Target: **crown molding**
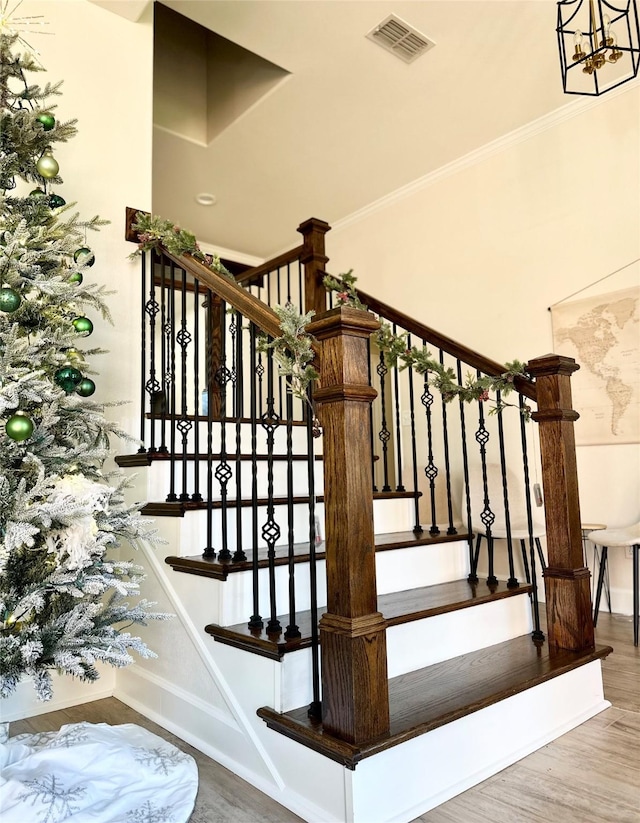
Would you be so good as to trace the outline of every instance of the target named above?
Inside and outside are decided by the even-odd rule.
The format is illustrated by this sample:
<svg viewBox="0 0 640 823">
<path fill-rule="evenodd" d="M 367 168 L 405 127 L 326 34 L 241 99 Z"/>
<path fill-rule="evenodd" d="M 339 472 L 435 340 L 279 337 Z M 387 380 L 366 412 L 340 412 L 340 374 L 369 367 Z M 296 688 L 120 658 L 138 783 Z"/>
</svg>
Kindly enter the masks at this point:
<svg viewBox="0 0 640 823">
<path fill-rule="evenodd" d="M 536 136 L 613 99 L 640 89 L 640 78 L 606 93 L 606 99 L 599 97 L 575 100 L 471 152 L 389 193 L 347 216 L 332 223 L 332 230 L 334 234 L 397 202 L 429 187 L 448 177 L 452 176 L 518 144 L 529 140 Z"/>
</svg>

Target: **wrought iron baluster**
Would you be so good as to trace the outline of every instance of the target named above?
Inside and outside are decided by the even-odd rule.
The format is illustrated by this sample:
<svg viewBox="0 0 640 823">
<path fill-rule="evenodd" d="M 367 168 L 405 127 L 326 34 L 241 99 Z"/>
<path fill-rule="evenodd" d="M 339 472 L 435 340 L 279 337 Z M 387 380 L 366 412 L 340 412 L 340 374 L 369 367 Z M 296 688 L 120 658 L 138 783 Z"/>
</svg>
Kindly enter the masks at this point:
<svg viewBox="0 0 640 823">
<path fill-rule="evenodd" d="M 140 397 L 140 437 L 141 445 L 137 453 L 146 453 L 145 441 L 146 429 L 146 388 L 145 384 L 146 364 L 146 330 L 147 320 L 145 315 L 147 267 L 147 262 L 148 256 L 153 252 L 147 253 L 143 252 L 141 260 L 141 286 L 142 290 L 141 297 L 141 346 Z"/>
<path fill-rule="evenodd" d="M 473 531 L 470 493 L 469 470 L 468 451 L 467 447 L 466 430 L 465 405 L 464 401 L 461 397 L 459 401 L 462 455 L 463 461 L 464 497 L 464 501 L 466 508 L 467 529 L 470 570 L 474 569 Z M 457 377 L 458 385 L 462 385 L 462 368 L 460 360 L 457 358 Z M 469 576 L 469 582 L 477 582 L 477 575 L 472 571 Z M 460 512 L 463 517 L 466 512 Z M 472 578 L 472 573 L 475 578 Z"/>
<path fill-rule="evenodd" d="M 434 399 L 428 381 L 428 372 L 424 374 L 423 392 L 420 398 L 421 402 L 425 409 L 426 419 L 427 447 L 427 464 L 424 469 L 425 475 L 429 482 L 431 517 L 431 524 L 429 532 L 433 536 L 441 534 L 437 524 L 435 486 L 436 478 L 438 474 L 438 469 L 434 462 L 433 447 L 433 438 L 432 415 L 431 409 Z M 422 343 L 423 347 L 426 347 L 426 342 L 423 338 Z"/>
<path fill-rule="evenodd" d="M 264 627 L 264 622 L 260 614 L 259 601 L 258 514 L 258 486 L 257 433 L 258 412 L 256 379 L 257 375 L 256 352 L 256 345 L 257 337 L 255 325 L 251 322 L 249 336 L 250 372 L 249 382 L 250 392 L 251 461 L 252 480 L 251 491 L 252 533 L 252 584 L 253 612 L 248 622 L 249 628 L 259 630 Z"/>
<path fill-rule="evenodd" d="M 479 517 L 485 528 L 488 550 L 488 570 L 487 585 L 497 585 L 498 581 L 494 573 L 494 545 L 491 527 L 495 521 L 495 516 L 491 508 L 488 485 L 486 453 L 486 446 L 491 436 L 485 426 L 484 410 L 482 402 L 478 402 L 479 425 L 475 438 L 480 447 L 480 451 L 483 485 L 483 510 Z M 475 561 L 473 571 L 477 583 L 477 567 L 480 536 L 478 536 L 478 541 L 476 545 Z M 476 377 L 481 378 L 479 370 Z"/>
<path fill-rule="evenodd" d="M 378 436 L 382 444 L 383 470 L 383 481 L 382 492 L 391 492 L 391 487 L 389 483 L 388 445 L 391 435 L 387 427 L 386 398 L 386 388 L 385 384 L 388 371 L 383 351 L 380 351 L 379 362 L 376 370 L 380 380 L 381 427 Z"/>
<path fill-rule="evenodd" d="M 284 634 L 285 638 L 290 639 L 302 637 L 296 621 L 295 565 L 294 503 L 293 505 L 294 489 L 293 466 L 293 396 L 290 389 L 290 380 L 288 380 L 286 394 L 286 445 L 287 467 L 287 512 L 288 534 L 288 582 L 289 604 L 289 622 Z"/>
<path fill-rule="evenodd" d="M 169 398 L 169 389 L 171 376 L 168 372 L 168 360 L 167 355 L 168 341 L 171 335 L 171 328 L 168 322 L 167 306 L 166 304 L 169 286 L 166 279 L 166 263 L 163 255 L 161 259 L 160 294 L 160 317 L 161 339 L 161 386 L 162 397 L 160 403 L 161 429 L 160 435 L 161 444 L 157 451 L 161 453 L 168 453 L 168 448 L 166 444 L 166 433 Z"/>
<path fill-rule="evenodd" d="M 243 531 L 241 502 L 243 497 L 242 492 L 242 422 L 244 399 L 244 386 L 242 324 L 242 314 L 237 313 L 233 316 L 236 321 L 238 338 L 237 347 L 234 353 L 234 370 L 238 377 L 234 385 L 235 428 L 236 442 L 235 467 L 236 493 L 236 548 L 232 558 L 234 562 L 246 561 L 247 557 L 243 547 Z"/>
<path fill-rule="evenodd" d="M 373 402 L 369 408 L 371 456 L 372 470 L 373 492 L 377 492 L 376 477 L 376 460 L 374 435 L 373 412 Z M 372 357 L 370 339 L 367 339 L 367 352 L 368 356 L 367 360 L 368 370 L 368 384 L 372 387 Z"/>
<path fill-rule="evenodd" d="M 298 285 L 299 293 L 298 300 L 299 310 L 301 314 L 304 314 L 304 304 L 305 300 L 303 284 L 303 267 L 300 258 L 298 258 Z"/>
<path fill-rule="evenodd" d="M 213 378 L 212 367 L 214 354 L 213 349 L 213 335 L 211 334 L 214 296 L 211 290 L 207 290 L 206 297 L 206 356 L 205 361 L 206 377 L 205 381 L 208 399 L 207 410 L 207 483 L 206 538 L 206 546 L 203 552 L 203 559 L 215 559 L 216 553 L 213 543 L 213 480 L 214 476 L 213 461 L 213 424 L 214 418 L 212 398 L 213 392 Z"/>
<path fill-rule="evenodd" d="M 193 425 L 188 416 L 188 383 L 187 374 L 188 346 L 193 338 L 187 326 L 187 278 L 186 271 L 182 269 L 181 282 L 181 314 L 180 329 L 177 334 L 176 341 L 181 349 L 181 416 L 177 423 L 177 427 L 182 439 L 182 456 L 181 460 L 182 490 L 179 496 L 179 501 L 188 501 L 190 497 L 188 490 L 188 464 L 187 457 L 188 437 Z"/>
<path fill-rule="evenodd" d="M 237 312 L 233 308 L 229 309 L 230 317 L 228 332 L 231 339 L 231 363 L 230 376 L 232 400 L 232 416 L 237 418 L 237 398 L 235 388 L 238 378 L 236 351 L 239 322 L 237 319 Z"/>
<path fill-rule="evenodd" d="M 282 419 L 284 415 L 283 404 L 283 378 L 278 369 L 277 383 L 278 385 L 278 409 L 280 418 Z M 276 297 L 278 305 L 282 305 L 281 298 L 281 268 L 278 266 L 275 273 L 276 277 Z"/>
<path fill-rule="evenodd" d="M 275 433 L 280 423 L 280 419 L 275 408 L 274 395 L 274 374 L 273 353 L 270 349 L 267 354 L 267 398 L 266 409 L 262 417 L 262 425 L 266 433 L 267 445 L 267 519 L 262 529 L 262 538 L 266 541 L 268 562 L 270 605 L 270 618 L 267 625 L 267 633 L 276 634 L 281 632 L 281 624 L 277 617 L 275 566 L 275 546 L 281 534 L 280 527 L 275 518 L 274 489 L 274 441 Z"/>
<path fill-rule="evenodd" d="M 149 399 L 149 405 L 151 416 L 149 452 L 155 453 L 157 399 L 162 387 L 156 377 L 156 317 L 159 311 L 159 305 L 155 296 L 155 264 L 152 259 L 149 281 L 149 293 L 144 308 L 148 317 L 149 333 L 149 376 L 145 386 Z"/>
<path fill-rule="evenodd" d="M 226 351 L 227 345 L 226 336 L 226 304 L 222 302 L 220 317 L 221 332 L 220 337 L 220 363 L 215 375 L 215 379 L 220 389 L 220 459 L 214 473 L 216 479 L 220 485 L 221 509 L 221 541 L 222 547 L 218 554 L 218 559 L 224 562 L 229 561 L 233 558 L 229 548 L 228 521 L 228 484 L 232 474 L 227 458 L 227 445 L 226 441 L 227 425 L 227 386 L 231 378 L 231 373 L 226 364 Z M 236 508 L 238 508 L 240 501 L 236 501 Z"/>
<path fill-rule="evenodd" d="M 526 403 L 524 398 L 520 393 L 519 398 L 520 420 L 521 437 L 523 461 L 523 472 L 526 495 L 527 523 L 529 531 L 529 540 L 531 568 L 532 603 L 534 622 L 534 629 L 532 636 L 534 643 L 539 644 L 544 642 L 545 636 L 541 629 L 536 567 L 533 533 L 533 517 L 529 492 L 530 486 L 530 478 L 526 431 L 526 423 L 524 413 Z M 544 560 L 539 540 L 537 544 L 542 566 L 544 569 Z"/>
<path fill-rule="evenodd" d="M 317 583 L 317 562 L 316 553 L 317 543 L 315 510 L 315 479 L 314 422 L 312 414 L 307 414 L 306 420 L 307 448 L 308 491 L 309 495 L 309 553 L 310 563 L 309 567 L 310 583 L 311 654 L 312 670 L 312 690 L 313 698 L 308 710 L 308 716 L 320 720 L 321 716 L 320 680 L 318 612 Z M 312 401 L 312 392 L 310 386 L 307 394 L 310 405 Z"/>
<path fill-rule="evenodd" d="M 443 434 L 444 462 L 448 518 L 448 522 L 447 535 L 453 535 L 457 534 L 457 530 L 454 526 L 453 519 L 453 511 L 451 489 L 451 476 L 450 463 L 449 442 L 447 418 L 447 404 L 443 395 L 442 400 L 442 420 Z M 440 364 L 444 367 L 444 352 L 440 348 L 439 358 Z"/>
<path fill-rule="evenodd" d="M 504 433 L 504 427 L 502 414 L 498 414 L 498 431 L 500 462 L 502 480 L 505 517 L 505 525 L 509 571 L 509 578 L 507 584 L 508 588 L 519 588 L 519 583 L 515 575 L 512 540 L 511 521 L 506 460 Z M 501 394 L 499 390 L 496 393 L 496 401 L 499 407 L 501 400 Z"/>
<path fill-rule="evenodd" d="M 194 490 L 191 499 L 195 502 L 201 502 L 203 498 L 200 489 L 200 382 L 199 378 L 200 358 L 200 308 L 199 304 L 200 296 L 200 285 L 198 280 L 194 278 L 194 297 L 193 301 L 194 321 L 193 327 L 194 331 L 194 406 L 194 459 L 193 463 L 194 471 Z"/>
<path fill-rule="evenodd" d="M 176 390 L 176 334 L 175 329 L 176 325 L 175 302 L 175 264 L 171 261 L 170 271 L 169 314 L 168 330 L 170 334 L 168 338 L 170 370 L 170 396 L 169 417 L 171 422 L 170 435 L 170 487 L 166 502 L 174 502 L 178 500 L 176 492 L 176 435 L 177 427 Z"/>
<path fill-rule="evenodd" d="M 396 464 L 397 468 L 396 487 L 396 492 L 405 492 L 405 487 L 403 483 L 402 450 L 401 423 L 400 409 L 399 374 L 397 363 L 393 368 L 395 403 L 395 417 L 396 439 Z M 394 336 L 397 334 L 397 327 L 394 322 L 393 327 Z"/>
<path fill-rule="evenodd" d="M 415 524 L 413 530 L 414 534 L 418 535 L 424 533 L 420 522 L 418 470 L 416 433 L 413 369 L 410 365 L 407 370 L 408 374 L 409 398 L 411 440 L 412 454 L 412 471 L 414 498 L 414 506 Z M 407 347 L 411 349 L 411 335 L 407 336 Z"/>
</svg>

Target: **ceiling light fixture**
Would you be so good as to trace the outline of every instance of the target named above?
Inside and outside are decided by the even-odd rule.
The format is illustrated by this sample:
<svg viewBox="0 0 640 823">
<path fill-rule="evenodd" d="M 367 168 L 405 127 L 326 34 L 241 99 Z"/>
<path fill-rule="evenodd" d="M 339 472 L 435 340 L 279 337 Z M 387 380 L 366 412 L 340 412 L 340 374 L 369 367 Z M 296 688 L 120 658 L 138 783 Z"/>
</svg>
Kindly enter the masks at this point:
<svg viewBox="0 0 640 823">
<path fill-rule="evenodd" d="M 640 64 L 640 28 L 638 15 L 637 0 L 564 0 L 558 2 L 557 33 L 564 93 L 597 96 L 635 78 Z"/>
<path fill-rule="evenodd" d="M 210 206 L 214 205 L 217 201 L 216 196 L 210 193 L 205 192 L 197 195 L 195 199 L 197 203 L 203 206 Z"/>
</svg>

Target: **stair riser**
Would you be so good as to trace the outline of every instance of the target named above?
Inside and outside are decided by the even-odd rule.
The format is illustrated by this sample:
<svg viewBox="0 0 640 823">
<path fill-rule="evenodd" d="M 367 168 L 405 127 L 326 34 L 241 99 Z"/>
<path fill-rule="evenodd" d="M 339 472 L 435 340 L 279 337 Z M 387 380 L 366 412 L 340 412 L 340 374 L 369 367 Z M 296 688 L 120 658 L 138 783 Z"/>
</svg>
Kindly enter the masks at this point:
<svg viewBox="0 0 640 823">
<path fill-rule="evenodd" d="M 199 492 L 204 499 L 208 498 L 209 468 L 206 461 L 186 461 L 186 483 L 183 477 L 183 468 L 182 461 L 178 459 L 172 467 L 170 461 L 154 461 L 149 469 L 148 495 L 150 500 L 164 500 L 172 487 L 177 495 L 185 492 L 190 495 L 194 493 L 196 486 L 195 479 L 197 474 Z M 273 495 L 277 497 L 303 495 L 307 495 L 309 487 L 307 462 L 295 461 L 292 466 L 292 478 L 289 482 L 286 461 L 274 461 L 272 468 Z M 242 461 L 240 469 L 240 499 L 251 500 L 253 491 L 253 476 L 251 464 L 247 461 Z M 257 498 L 266 498 L 270 480 L 266 461 L 261 461 L 256 472 Z M 226 490 L 229 498 L 236 499 L 238 470 L 236 463 L 230 457 L 227 462 L 230 473 L 226 483 Z M 220 461 L 212 463 L 211 479 L 213 499 L 220 499 L 223 486 L 216 476 L 216 470 L 220 471 Z M 323 495 L 323 481 L 322 464 L 316 460 L 315 475 L 315 495 Z M 173 472 L 173 487 L 171 482 Z"/>
<path fill-rule="evenodd" d="M 493 645 L 532 632 L 530 601 L 526 594 L 463 609 L 388 628 L 386 632 L 388 676 L 393 677 L 406 673 L 483 648 L 489 643 Z M 312 699 L 311 676 L 311 649 L 304 649 L 284 655 L 282 663 L 282 708 L 277 709 L 284 712 L 309 703 Z M 492 654 L 489 646 L 486 654 Z"/>
<path fill-rule="evenodd" d="M 180 520 L 178 541 L 172 543 L 169 553 L 185 557 L 196 555 L 202 552 L 207 544 L 207 513 L 204 509 L 186 512 Z M 380 499 L 374 501 L 374 526 L 376 534 L 403 531 L 411 528 L 412 518 L 411 501 L 406 499 Z M 306 543 L 309 538 L 309 507 L 305 502 L 293 505 L 293 543 Z M 241 507 L 241 545 L 248 551 L 253 545 L 253 520 L 252 507 Z M 287 543 L 289 527 L 287 504 L 275 505 L 275 520 L 280 529 L 280 537 L 275 541 L 278 545 Z M 237 545 L 237 509 L 230 505 L 227 509 L 227 547 L 233 554 Z M 213 548 L 218 552 L 222 547 L 223 523 L 223 513 L 221 509 L 213 509 L 212 515 Z M 267 510 L 265 505 L 258 509 L 258 549 L 268 546 L 261 530 L 267 521 Z M 315 514 L 319 521 L 321 534 L 324 539 L 324 503 L 316 503 Z"/>
</svg>

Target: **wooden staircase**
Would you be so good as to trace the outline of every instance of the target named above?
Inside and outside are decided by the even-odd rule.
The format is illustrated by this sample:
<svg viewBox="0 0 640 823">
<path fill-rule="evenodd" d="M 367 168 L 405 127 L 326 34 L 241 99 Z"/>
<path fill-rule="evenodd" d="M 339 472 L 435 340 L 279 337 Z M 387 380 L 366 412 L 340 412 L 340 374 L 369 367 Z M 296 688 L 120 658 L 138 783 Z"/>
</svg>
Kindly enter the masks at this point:
<svg viewBox="0 0 640 823">
<path fill-rule="evenodd" d="M 371 492 L 370 432 L 373 392 L 369 386 L 367 340 L 378 321 L 354 309 L 337 308 L 315 321 L 322 380 L 315 396 L 323 427 L 322 454 L 314 457 L 318 493 L 314 497 L 325 537 L 312 552 L 303 530 L 290 544 L 244 550 L 245 558 L 230 560 L 204 556 L 204 517 L 243 516 L 246 509 L 288 507 L 293 530 L 293 508 L 304 512 L 310 498 L 278 472 L 280 453 L 253 453 L 256 472 L 270 470 L 271 495 L 216 500 L 163 500 L 158 497 L 173 456 L 188 467 L 189 477 L 206 476 L 213 462 L 225 459 L 224 451 L 197 452 L 191 431 L 179 454 L 149 450 L 116 459 L 122 467 L 147 473 L 137 493 L 149 500 L 142 513 L 154 518 L 170 549 L 147 551 L 147 570 L 161 596 L 178 615 L 179 627 L 152 627 L 151 646 L 179 645 L 177 669 L 159 674 L 147 663 L 124 673 L 116 696 L 171 728 L 310 822 L 389 823 L 410 820 L 605 709 L 599 662 L 612 649 L 593 645 L 588 578 L 583 562 L 574 466 L 571 460 L 570 362 L 549 356 L 535 361 L 547 513 L 547 638 L 536 630 L 531 607 L 536 581 L 515 585 L 469 580 L 473 536 L 462 522 L 419 533 L 414 529 L 416 490 Z M 267 307 L 258 308 L 236 287 L 187 260 L 173 261 L 273 335 L 274 322 Z M 320 296 L 308 287 L 327 262 L 316 235 L 307 230 L 304 247 L 309 303 L 319 308 Z M 249 621 L 257 591 L 284 604 L 294 591 L 295 613 L 281 610 L 252 627 Z M 251 419 L 228 418 L 237 429 L 238 461 L 251 457 L 244 431 Z M 190 414 L 194 426 L 212 426 L 212 419 Z M 317 570 L 317 593 L 308 596 L 312 569 Z M 314 671 L 321 670 L 321 695 L 312 688 Z M 163 426 L 180 420 L 178 414 L 164 417 Z M 152 426 L 159 426 L 158 416 L 145 412 Z"/>
</svg>

